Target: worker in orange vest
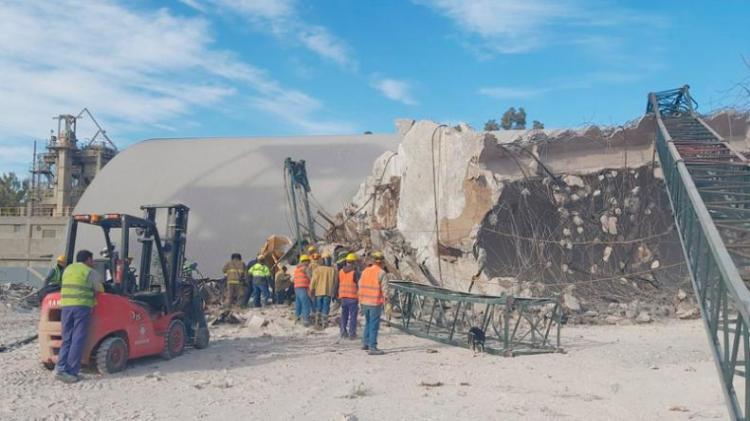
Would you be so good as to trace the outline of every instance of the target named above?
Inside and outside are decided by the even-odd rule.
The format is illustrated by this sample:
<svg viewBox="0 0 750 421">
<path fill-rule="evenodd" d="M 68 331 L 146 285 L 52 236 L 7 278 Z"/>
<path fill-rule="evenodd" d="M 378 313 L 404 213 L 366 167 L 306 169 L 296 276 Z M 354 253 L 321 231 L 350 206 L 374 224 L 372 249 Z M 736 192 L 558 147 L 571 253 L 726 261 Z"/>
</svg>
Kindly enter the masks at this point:
<svg viewBox="0 0 750 421">
<path fill-rule="evenodd" d="M 295 269 L 293 279 L 295 295 L 295 313 L 298 321 L 301 315 L 304 326 L 306 327 L 310 325 L 310 303 L 309 292 L 311 273 L 309 266 L 310 260 L 309 255 L 301 255 L 300 258 L 299 263 Z"/>
<path fill-rule="evenodd" d="M 337 297 L 341 303 L 340 334 L 342 338 L 356 339 L 356 332 L 358 305 L 358 290 L 359 274 L 356 267 L 357 257 L 355 253 L 348 253 L 345 258 L 345 266 L 339 270 L 337 284 L 336 288 L 337 292 Z"/>
<path fill-rule="evenodd" d="M 372 255 L 373 263 L 364 270 L 361 275 L 358 287 L 358 295 L 359 303 L 362 307 L 365 320 L 365 324 L 362 349 L 368 351 L 368 355 L 381 355 L 384 353 L 377 348 L 377 337 L 379 328 L 380 318 L 384 305 L 387 300 L 387 296 L 384 291 L 386 287 L 386 273 L 384 269 L 384 258 L 382 253 L 373 251 Z"/>
</svg>

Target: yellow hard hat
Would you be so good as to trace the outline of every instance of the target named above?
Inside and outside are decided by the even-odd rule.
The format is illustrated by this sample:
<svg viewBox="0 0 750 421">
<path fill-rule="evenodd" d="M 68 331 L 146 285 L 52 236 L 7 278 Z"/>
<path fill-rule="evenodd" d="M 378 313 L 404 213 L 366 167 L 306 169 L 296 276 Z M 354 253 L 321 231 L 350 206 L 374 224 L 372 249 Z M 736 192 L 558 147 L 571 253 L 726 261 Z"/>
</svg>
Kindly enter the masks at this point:
<svg viewBox="0 0 750 421">
<path fill-rule="evenodd" d="M 304 254 L 300 256 L 300 262 L 308 262 L 310 261 L 310 257 L 307 255 Z"/>
<path fill-rule="evenodd" d="M 66 262 L 67 259 L 65 255 L 60 255 L 56 258 L 56 262 L 61 264 Z"/>
<path fill-rule="evenodd" d="M 357 256 L 353 253 L 350 253 L 346 255 L 345 260 L 347 262 L 354 262 L 358 260 Z"/>
<path fill-rule="evenodd" d="M 314 245 L 310 245 L 307 249 L 308 254 L 311 254 L 318 250 L 317 249 Z"/>
<path fill-rule="evenodd" d="M 263 260 L 265 258 L 264 254 L 260 253 L 262 254 L 259 254 L 256 256 L 258 260 Z"/>
<path fill-rule="evenodd" d="M 376 251 L 371 254 L 371 255 L 373 259 L 377 261 L 381 261 L 384 260 L 384 254 L 383 256 L 382 252 Z"/>
</svg>

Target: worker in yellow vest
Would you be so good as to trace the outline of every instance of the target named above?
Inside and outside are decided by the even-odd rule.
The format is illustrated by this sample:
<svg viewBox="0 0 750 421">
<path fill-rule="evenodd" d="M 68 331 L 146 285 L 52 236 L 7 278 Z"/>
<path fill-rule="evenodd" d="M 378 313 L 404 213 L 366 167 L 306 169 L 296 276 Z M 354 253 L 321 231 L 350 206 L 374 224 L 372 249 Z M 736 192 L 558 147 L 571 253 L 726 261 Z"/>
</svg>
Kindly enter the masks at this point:
<svg viewBox="0 0 750 421">
<path fill-rule="evenodd" d="M 66 267 L 62 275 L 61 284 L 61 298 L 60 303 L 61 309 L 62 344 L 59 351 L 56 369 L 56 378 L 66 383 L 73 383 L 80 380 L 79 375 L 82 356 L 88 333 L 92 310 L 96 303 L 95 294 L 103 291 L 103 275 L 93 269 L 93 254 L 87 250 L 80 250 L 76 256 L 76 262 Z"/>
<path fill-rule="evenodd" d="M 254 300 L 254 306 L 257 308 L 268 305 L 269 291 L 269 284 L 271 281 L 271 272 L 268 266 L 264 262 L 265 257 L 263 254 L 259 254 L 256 259 L 256 263 L 248 269 L 248 276 L 252 279 L 252 284 Z"/>
<path fill-rule="evenodd" d="M 371 355 L 382 355 L 384 352 L 377 348 L 377 337 L 379 328 L 380 318 L 384 305 L 387 301 L 387 296 L 385 292 L 386 284 L 386 273 L 384 269 L 384 258 L 382 252 L 372 252 L 373 263 L 364 270 L 361 275 L 358 287 L 358 295 L 359 303 L 362 307 L 365 320 L 365 324 L 362 349 L 367 351 Z"/>
<path fill-rule="evenodd" d="M 305 327 L 310 326 L 310 308 L 311 306 L 309 294 L 311 272 L 309 267 L 310 259 L 309 255 L 301 255 L 299 262 L 294 271 L 293 282 L 295 294 L 295 313 L 298 321 L 301 316 Z"/>
<path fill-rule="evenodd" d="M 340 334 L 341 338 L 356 339 L 356 334 L 358 303 L 358 291 L 359 273 L 356 266 L 357 258 L 356 254 L 352 253 L 348 253 L 345 258 L 345 266 L 339 270 L 337 284 L 335 288 L 337 292 L 337 297 L 341 303 Z"/>
<path fill-rule="evenodd" d="M 238 303 L 236 302 L 243 297 L 243 282 L 245 278 L 245 267 L 241 255 L 238 253 L 233 253 L 229 262 L 225 264 L 222 271 L 223 271 L 226 281 L 225 307 L 230 308 Z M 243 301 L 242 306 L 247 305 Z"/>
</svg>

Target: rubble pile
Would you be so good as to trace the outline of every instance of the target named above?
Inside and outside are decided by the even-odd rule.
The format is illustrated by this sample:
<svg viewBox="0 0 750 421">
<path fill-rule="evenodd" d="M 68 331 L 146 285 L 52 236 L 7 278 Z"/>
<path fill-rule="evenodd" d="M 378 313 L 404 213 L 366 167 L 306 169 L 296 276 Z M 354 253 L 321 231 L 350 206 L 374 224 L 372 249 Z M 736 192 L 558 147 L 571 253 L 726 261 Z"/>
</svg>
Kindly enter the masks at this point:
<svg viewBox="0 0 750 421">
<path fill-rule="evenodd" d="M 429 121 L 398 120 L 396 124 L 403 139 L 397 151 L 383 153 L 349 205 L 336 219 L 335 241 L 384 250 L 390 267 L 398 278 L 464 291 L 527 296 L 560 295 L 570 321 L 646 323 L 660 316 L 693 318 L 697 309 L 689 297 L 675 298 L 691 289 L 669 203 L 653 148 L 654 122 L 646 117 L 623 126 L 608 128 L 590 127 L 580 130 L 512 130 L 480 133 L 463 124 L 452 128 Z M 718 132 L 733 130 L 731 141 L 746 142 L 748 117 L 713 116 L 710 121 L 725 122 L 727 127 L 717 127 Z"/>
<path fill-rule="evenodd" d="M 0 303 L 10 308 L 21 307 L 28 307 L 36 305 L 36 290 L 34 287 L 20 283 L 4 283 L 0 285 Z"/>
</svg>

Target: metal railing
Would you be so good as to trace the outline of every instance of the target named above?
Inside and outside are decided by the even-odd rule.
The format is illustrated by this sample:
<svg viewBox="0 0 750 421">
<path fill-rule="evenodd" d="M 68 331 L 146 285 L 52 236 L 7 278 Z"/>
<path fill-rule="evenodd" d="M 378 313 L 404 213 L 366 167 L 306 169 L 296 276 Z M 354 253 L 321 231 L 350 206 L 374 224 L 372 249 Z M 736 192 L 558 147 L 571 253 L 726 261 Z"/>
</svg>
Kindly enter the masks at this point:
<svg viewBox="0 0 750 421">
<path fill-rule="evenodd" d="M 738 268 L 745 266 L 750 259 L 750 207 L 750 170 L 743 157 L 737 154 L 701 120 L 694 110 L 695 103 L 690 96 L 689 89 L 685 87 L 675 90 L 649 94 L 647 111 L 655 114 L 657 129 L 656 148 L 661 165 L 685 257 L 688 263 L 692 284 L 697 298 L 724 394 L 732 419 L 746 420 L 750 403 L 750 334 L 747 323 L 750 318 L 750 294 Z"/>
<path fill-rule="evenodd" d="M 508 356 L 553 352 L 560 351 L 560 334 L 562 313 L 559 302 L 556 298 L 522 298 L 506 296 L 491 296 L 459 292 L 411 282 L 389 281 L 390 299 L 393 313 L 398 319 L 393 326 L 411 334 L 454 345 L 468 347 L 468 335 L 471 328 L 480 328 L 485 334 L 484 350 L 490 353 Z"/>
<path fill-rule="evenodd" d="M 70 216 L 73 211 L 73 207 L 68 207 L 64 208 L 59 211 L 56 209 L 49 207 L 33 207 L 31 208 L 25 206 L 21 207 L 0 207 L 0 217 L 63 217 Z"/>
</svg>

